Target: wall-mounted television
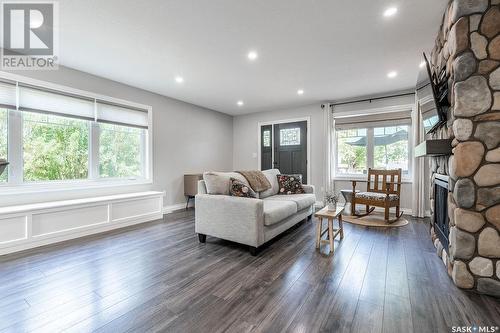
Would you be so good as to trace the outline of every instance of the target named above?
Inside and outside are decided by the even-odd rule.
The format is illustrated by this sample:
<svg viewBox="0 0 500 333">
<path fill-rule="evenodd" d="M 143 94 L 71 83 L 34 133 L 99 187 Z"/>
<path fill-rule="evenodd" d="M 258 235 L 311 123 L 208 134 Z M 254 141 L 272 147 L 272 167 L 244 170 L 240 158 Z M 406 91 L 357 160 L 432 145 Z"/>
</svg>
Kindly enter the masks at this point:
<svg viewBox="0 0 500 333">
<path fill-rule="evenodd" d="M 426 133 L 431 133 L 446 123 L 447 117 L 447 112 L 449 105 L 447 97 L 448 93 L 447 80 L 445 69 L 437 76 L 432 74 L 429 62 L 424 52 L 422 65 L 420 69 L 417 81 L 416 90 L 417 98 L 420 104 L 424 126 Z"/>
</svg>

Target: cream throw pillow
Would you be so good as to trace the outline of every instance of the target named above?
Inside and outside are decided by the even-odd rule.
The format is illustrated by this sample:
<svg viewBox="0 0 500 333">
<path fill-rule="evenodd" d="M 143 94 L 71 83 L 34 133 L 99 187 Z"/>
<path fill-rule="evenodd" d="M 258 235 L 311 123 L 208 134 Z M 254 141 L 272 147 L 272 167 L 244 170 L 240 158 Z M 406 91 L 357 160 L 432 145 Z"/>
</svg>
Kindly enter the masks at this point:
<svg viewBox="0 0 500 333">
<path fill-rule="evenodd" d="M 249 187 L 247 180 L 240 174 L 235 172 L 205 172 L 203 175 L 203 179 L 205 183 L 208 194 L 219 195 L 230 195 L 231 178 L 236 179 Z"/>
</svg>

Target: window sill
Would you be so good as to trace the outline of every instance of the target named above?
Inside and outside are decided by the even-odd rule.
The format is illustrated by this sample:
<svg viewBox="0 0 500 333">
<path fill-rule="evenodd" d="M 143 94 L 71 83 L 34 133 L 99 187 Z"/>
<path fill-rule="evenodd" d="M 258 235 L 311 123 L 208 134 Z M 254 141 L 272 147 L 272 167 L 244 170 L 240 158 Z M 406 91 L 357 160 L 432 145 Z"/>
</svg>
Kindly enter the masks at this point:
<svg viewBox="0 0 500 333">
<path fill-rule="evenodd" d="M 333 181 L 349 181 L 353 180 L 360 181 L 366 181 L 367 179 L 367 175 L 359 176 L 361 175 L 354 175 L 350 176 L 338 176 L 333 178 Z M 412 179 L 410 178 L 403 178 L 401 182 L 403 184 L 409 184 L 413 183 Z"/>
<path fill-rule="evenodd" d="M 45 182 L 14 185 L 0 185 L 0 196 L 18 194 L 27 194 L 25 195 L 51 192 L 61 192 L 94 189 L 103 189 L 139 185 L 151 185 L 153 180 L 143 179 L 138 180 L 106 180 L 92 181 L 92 180 L 73 182 Z"/>
</svg>

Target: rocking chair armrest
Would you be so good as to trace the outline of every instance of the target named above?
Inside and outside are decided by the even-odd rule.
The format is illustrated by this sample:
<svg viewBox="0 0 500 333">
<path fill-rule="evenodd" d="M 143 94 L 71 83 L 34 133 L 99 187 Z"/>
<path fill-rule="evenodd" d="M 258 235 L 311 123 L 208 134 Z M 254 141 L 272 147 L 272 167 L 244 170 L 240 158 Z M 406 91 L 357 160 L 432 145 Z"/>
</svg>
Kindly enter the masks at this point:
<svg viewBox="0 0 500 333">
<path fill-rule="evenodd" d="M 357 180 L 347 180 L 350 181 L 352 183 L 353 187 L 355 187 L 357 183 L 368 183 L 368 181 L 366 180 L 359 180 L 355 179 Z"/>
<path fill-rule="evenodd" d="M 352 184 L 352 192 L 354 193 L 356 192 L 355 188 L 356 190 L 356 183 L 361 181 L 357 180 L 350 180 Z"/>
</svg>

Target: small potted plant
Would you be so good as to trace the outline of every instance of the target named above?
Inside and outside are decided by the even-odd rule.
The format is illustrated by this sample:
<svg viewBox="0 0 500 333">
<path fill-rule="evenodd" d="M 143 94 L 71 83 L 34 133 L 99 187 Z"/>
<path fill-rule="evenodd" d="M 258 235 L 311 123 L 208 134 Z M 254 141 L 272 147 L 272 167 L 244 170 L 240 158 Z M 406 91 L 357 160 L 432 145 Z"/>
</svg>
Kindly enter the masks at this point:
<svg viewBox="0 0 500 333">
<path fill-rule="evenodd" d="M 326 192 L 325 194 L 324 201 L 328 208 L 326 208 L 330 211 L 335 211 L 337 207 L 337 203 L 339 200 L 339 194 L 335 194 L 334 192 Z"/>
</svg>

